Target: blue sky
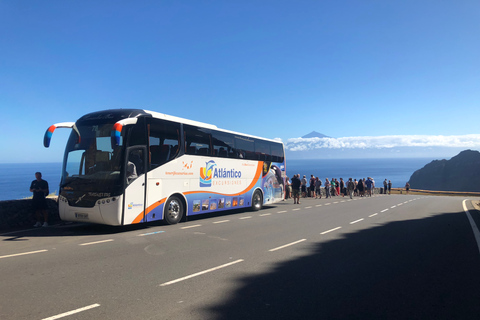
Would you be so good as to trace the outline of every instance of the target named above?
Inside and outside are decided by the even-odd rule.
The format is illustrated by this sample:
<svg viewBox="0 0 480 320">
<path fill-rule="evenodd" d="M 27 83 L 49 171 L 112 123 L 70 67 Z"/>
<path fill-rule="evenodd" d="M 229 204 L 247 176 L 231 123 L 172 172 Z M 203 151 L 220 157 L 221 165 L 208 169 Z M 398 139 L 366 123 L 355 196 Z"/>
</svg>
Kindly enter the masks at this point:
<svg viewBox="0 0 480 320">
<path fill-rule="evenodd" d="M 54 134 L 50 150 L 42 146 L 44 131 L 53 123 L 76 120 L 85 113 L 111 108 L 141 108 L 214 124 L 222 128 L 269 138 L 280 138 L 287 143 L 296 143 L 298 138 L 314 130 L 335 138 L 352 137 L 367 137 L 369 141 L 377 141 L 376 137 L 458 136 L 478 134 L 480 114 L 480 1 L 475 1 L 241 1 L 0 1 L 0 102 L 3 118 L 1 163 L 18 162 L 60 162 L 68 132 L 59 128 Z M 480 136 L 475 136 L 472 149 L 480 149 Z"/>
</svg>

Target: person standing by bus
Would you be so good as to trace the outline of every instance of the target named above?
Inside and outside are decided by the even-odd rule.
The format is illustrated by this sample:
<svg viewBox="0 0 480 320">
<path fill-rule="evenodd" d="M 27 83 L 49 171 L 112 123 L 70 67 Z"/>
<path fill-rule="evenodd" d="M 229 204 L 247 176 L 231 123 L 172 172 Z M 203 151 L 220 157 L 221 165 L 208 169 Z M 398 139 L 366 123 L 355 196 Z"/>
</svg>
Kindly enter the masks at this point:
<svg viewBox="0 0 480 320">
<path fill-rule="evenodd" d="M 352 177 L 351 179 L 350 177 L 347 183 L 347 191 L 350 197 L 351 200 L 353 197 L 354 192 L 355 188 L 355 184 L 353 180 L 352 181 Z"/>
<path fill-rule="evenodd" d="M 322 181 L 317 177 L 316 176 L 315 183 L 315 193 L 316 199 L 319 198 L 321 199 L 322 195 L 321 191 Z"/>
<path fill-rule="evenodd" d="M 311 175 L 311 177 L 309 183 L 310 183 L 309 188 L 309 197 L 314 197 L 312 198 L 316 197 L 315 194 L 315 179 L 314 175 Z"/>
<path fill-rule="evenodd" d="M 327 200 L 330 196 L 331 199 L 331 197 L 330 191 L 331 185 L 327 177 L 325 180 L 325 188 L 326 196 Z"/>
<path fill-rule="evenodd" d="M 32 206 L 35 213 L 37 222 L 33 227 L 41 227 L 39 226 L 48 227 L 48 210 L 47 212 L 48 207 L 46 197 L 49 193 L 48 182 L 42 179 L 42 175 L 39 171 L 35 173 L 36 180 L 33 180 L 30 187 L 30 192 L 33 192 L 33 199 Z M 43 214 L 43 221 L 44 219 L 43 225 L 41 222 Z"/>
<path fill-rule="evenodd" d="M 285 183 L 285 200 L 291 198 L 292 196 L 292 190 L 291 183 L 288 176 L 287 178 L 286 176 Z"/>
<path fill-rule="evenodd" d="M 301 187 L 302 197 L 305 198 L 306 198 L 307 194 L 307 182 L 306 175 L 303 175 L 303 178 L 301 180 Z M 299 177 L 300 179 L 300 176 Z"/>
<path fill-rule="evenodd" d="M 369 176 L 365 182 L 365 184 L 367 192 L 367 196 L 371 197 L 372 195 L 373 182 Z"/>
<path fill-rule="evenodd" d="M 291 180 L 292 191 L 294 202 L 294 204 L 300 204 L 299 200 L 300 198 L 300 188 L 301 182 L 299 177 L 300 177 L 299 173 L 298 175 L 294 175 Z"/>
</svg>

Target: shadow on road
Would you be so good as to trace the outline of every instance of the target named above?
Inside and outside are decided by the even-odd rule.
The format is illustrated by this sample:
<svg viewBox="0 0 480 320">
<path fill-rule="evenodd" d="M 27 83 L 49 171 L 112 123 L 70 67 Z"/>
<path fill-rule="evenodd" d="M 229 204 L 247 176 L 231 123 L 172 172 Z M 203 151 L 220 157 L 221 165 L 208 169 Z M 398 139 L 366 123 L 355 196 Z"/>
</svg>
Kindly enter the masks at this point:
<svg viewBox="0 0 480 320">
<path fill-rule="evenodd" d="M 47 228 L 36 228 L 13 230 L 4 230 L 4 232 L 0 232 L 0 237 L 3 237 L 2 241 L 28 241 L 24 238 L 37 237 L 51 237 L 74 236 L 84 236 L 101 235 L 114 234 L 140 230 L 147 230 L 151 228 L 157 228 L 160 226 L 170 227 L 163 221 L 155 221 L 139 224 L 123 226 L 112 226 L 95 224 L 81 223 L 74 223 L 70 222 L 53 225 Z M 198 221 L 231 215 L 251 212 L 250 209 L 241 208 L 232 210 L 214 212 L 205 214 L 201 214 L 188 217 L 187 221 Z M 266 209 L 271 207 L 265 206 Z"/>
<path fill-rule="evenodd" d="M 211 315 L 211 319 L 437 319 L 480 319 L 480 258 L 471 229 L 463 212 L 440 215 L 423 219 L 393 222 L 354 233 L 348 233 L 341 239 L 318 244 L 311 255 L 276 265 L 271 273 L 238 279 L 238 289 L 222 304 L 204 310 Z"/>
</svg>

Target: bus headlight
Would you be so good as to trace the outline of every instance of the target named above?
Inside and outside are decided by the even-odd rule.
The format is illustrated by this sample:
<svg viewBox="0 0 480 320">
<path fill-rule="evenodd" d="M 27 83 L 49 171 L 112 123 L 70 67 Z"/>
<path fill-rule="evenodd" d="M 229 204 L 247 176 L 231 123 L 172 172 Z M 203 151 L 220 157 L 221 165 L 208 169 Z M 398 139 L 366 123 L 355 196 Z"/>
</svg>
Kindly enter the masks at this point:
<svg viewBox="0 0 480 320">
<path fill-rule="evenodd" d="M 101 205 L 110 204 L 111 202 L 115 202 L 117 200 L 114 196 L 113 198 L 109 198 L 103 199 L 97 201 L 97 205 Z"/>
</svg>

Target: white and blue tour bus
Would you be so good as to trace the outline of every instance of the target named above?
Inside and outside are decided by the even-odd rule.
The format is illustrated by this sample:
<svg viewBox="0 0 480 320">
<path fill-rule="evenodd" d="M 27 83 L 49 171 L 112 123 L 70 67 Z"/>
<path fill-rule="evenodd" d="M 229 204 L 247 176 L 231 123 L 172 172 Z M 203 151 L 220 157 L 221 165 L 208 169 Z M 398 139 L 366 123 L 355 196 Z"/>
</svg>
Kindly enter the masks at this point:
<svg viewBox="0 0 480 320">
<path fill-rule="evenodd" d="M 220 129 L 212 125 L 139 109 L 116 109 L 90 113 L 73 122 L 58 123 L 49 127 L 44 136 L 44 146 L 48 147 L 55 128 L 68 128 L 72 130 L 66 146 L 63 162 L 59 196 L 59 217 L 65 221 L 79 221 L 111 225 L 124 225 L 161 220 L 172 225 L 192 215 L 249 207 L 257 211 L 264 205 L 280 201 L 284 198 L 285 168 L 284 145 L 280 142 Z"/>
</svg>

